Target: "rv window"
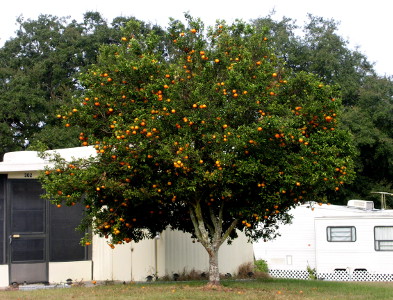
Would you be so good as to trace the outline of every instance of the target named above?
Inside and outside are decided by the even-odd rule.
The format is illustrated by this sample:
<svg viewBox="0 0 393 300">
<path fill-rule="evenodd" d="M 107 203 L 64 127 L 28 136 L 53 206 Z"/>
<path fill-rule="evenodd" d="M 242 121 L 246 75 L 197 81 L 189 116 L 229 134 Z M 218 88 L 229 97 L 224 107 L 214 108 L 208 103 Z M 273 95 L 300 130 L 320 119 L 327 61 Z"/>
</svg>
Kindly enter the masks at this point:
<svg viewBox="0 0 393 300">
<path fill-rule="evenodd" d="M 351 226 L 342 226 L 340 227 L 327 227 L 327 241 L 332 242 L 355 242 L 356 240 L 356 231 L 355 227 Z"/>
<path fill-rule="evenodd" d="M 378 251 L 393 251 L 393 226 L 377 226 L 375 227 L 374 228 L 375 250 Z"/>
</svg>

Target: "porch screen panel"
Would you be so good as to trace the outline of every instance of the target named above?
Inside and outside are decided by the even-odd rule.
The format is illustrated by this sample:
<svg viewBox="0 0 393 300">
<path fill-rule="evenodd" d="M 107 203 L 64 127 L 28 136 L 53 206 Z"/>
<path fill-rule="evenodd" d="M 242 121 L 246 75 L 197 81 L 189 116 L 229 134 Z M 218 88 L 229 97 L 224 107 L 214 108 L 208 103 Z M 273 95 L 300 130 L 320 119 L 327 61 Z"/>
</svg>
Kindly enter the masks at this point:
<svg viewBox="0 0 393 300">
<path fill-rule="evenodd" d="M 45 238 L 29 238 L 24 240 L 14 239 L 12 242 L 12 246 L 13 248 L 11 260 L 13 262 L 22 262 L 26 261 L 30 262 L 35 261 L 45 261 Z"/>
<path fill-rule="evenodd" d="M 76 230 L 76 227 L 80 224 L 83 213 L 83 206 L 79 204 L 72 206 L 63 206 L 59 208 L 51 203 L 50 208 L 50 261 L 54 261 L 58 262 L 63 261 L 78 261 L 87 259 L 87 252 L 86 247 L 80 245 L 80 241 L 84 234 L 84 233 Z"/>
<path fill-rule="evenodd" d="M 393 226 L 377 226 L 374 228 L 375 246 L 375 250 L 378 251 L 393 251 Z"/>
<path fill-rule="evenodd" d="M 12 224 L 11 229 L 13 233 L 45 233 L 45 200 L 40 196 L 43 192 L 41 186 L 37 180 L 22 180 L 20 181 L 15 181 L 11 186 L 12 204 L 11 202 L 12 210 Z"/>
<path fill-rule="evenodd" d="M 5 245 L 5 241 L 6 237 L 5 232 L 5 217 L 4 219 L 5 211 L 5 185 L 6 175 L 0 175 L 0 264 L 4 264 L 5 262 L 5 250 L 6 252 Z"/>
</svg>

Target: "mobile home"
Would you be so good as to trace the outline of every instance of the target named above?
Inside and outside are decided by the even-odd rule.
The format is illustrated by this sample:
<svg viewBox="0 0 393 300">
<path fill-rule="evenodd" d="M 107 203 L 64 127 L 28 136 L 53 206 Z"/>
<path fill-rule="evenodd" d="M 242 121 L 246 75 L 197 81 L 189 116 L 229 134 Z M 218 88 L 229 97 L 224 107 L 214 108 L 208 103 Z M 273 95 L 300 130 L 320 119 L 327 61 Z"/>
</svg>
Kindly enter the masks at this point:
<svg viewBox="0 0 393 300">
<path fill-rule="evenodd" d="M 158 275 L 159 277 L 192 270 L 203 272 L 208 270 L 208 255 L 200 243 L 193 243 L 190 234 L 169 230 L 160 233 L 154 240 L 144 240 L 138 243 L 133 242 L 111 249 L 103 238 L 94 235 L 92 245 L 85 247 L 80 246 L 79 241 L 83 234 L 75 230 L 81 219 L 83 207 L 79 205 L 58 208 L 40 197 L 43 191 L 37 177 L 40 171 L 49 163 L 38 157 L 35 151 L 7 152 L 0 164 L 0 287 L 5 287 L 12 283 L 28 283 L 39 282 L 60 283 L 70 279 L 74 281 L 93 280 L 145 281 L 148 276 Z M 224 273 L 234 273 L 241 264 L 253 261 L 253 249 L 243 234 L 239 232 L 239 238 L 231 245 L 223 245 L 219 253 L 220 271 Z M 88 147 L 79 147 L 55 151 L 68 160 L 96 155 L 95 149 Z"/>
<path fill-rule="evenodd" d="M 307 279 L 312 275 L 320 279 L 331 280 L 371 280 L 378 281 L 393 280 L 393 210 L 382 210 L 374 209 L 373 201 L 350 200 L 347 206 L 343 206 L 312 203 L 302 205 L 290 210 L 293 217 L 292 224 L 283 225 L 279 229 L 281 236 L 274 240 L 264 242 L 260 241 L 254 244 L 255 259 L 264 259 L 268 264 L 271 275 L 277 277 L 298 278 Z"/>
</svg>

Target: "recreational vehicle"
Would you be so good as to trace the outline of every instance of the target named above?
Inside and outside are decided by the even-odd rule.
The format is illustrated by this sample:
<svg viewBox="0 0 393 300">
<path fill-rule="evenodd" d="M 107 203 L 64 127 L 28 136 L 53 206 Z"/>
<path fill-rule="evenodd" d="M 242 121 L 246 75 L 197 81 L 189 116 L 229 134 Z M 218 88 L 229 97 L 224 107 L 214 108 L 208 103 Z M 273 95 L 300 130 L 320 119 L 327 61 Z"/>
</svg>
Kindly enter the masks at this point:
<svg viewBox="0 0 393 300">
<path fill-rule="evenodd" d="M 310 277 L 328 280 L 365 280 L 380 281 L 393 280 L 393 210 L 381 209 L 375 209 L 372 201 L 350 200 L 347 206 L 343 206 L 313 203 L 304 204 L 292 209 L 290 213 L 293 217 L 292 224 L 283 225 L 279 228 L 280 236 L 274 240 L 264 242 L 260 241 L 254 244 L 255 258 L 267 261 L 271 275 L 276 277 L 299 278 L 306 279 Z"/>
<path fill-rule="evenodd" d="M 85 247 L 80 246 L 79 241 L 84 234 L 75 230 L 81 219 L 83 207 L 77 205 L 70 207 L 57 207 L 39 196 L 44 192 L 36 176 L 49 162 L 37 157 L 37 152 L 31 151 L 6 153 L 0 165 L 0 287 L 5 287 L 12 283 L 33 283 L 37 282 L 64 283 L 68 279 L 75 281 L 102 280 L 143 281 L 156 275 L 161 276 L 193 270 L 203 272 L 208 270 L 208 257 L 204 248 L 198 243 L 193 243 L 190 234 L 168 229 L 157 235 L 155 239 L 121 245 L 111 250 L 105 239 L 94 235 L 92 245 Z M 243 234 L 239 232 L 239 238 L 234 241 L 232 245 L 223 245 L 219 253 L 220 271 L 224 273 L 234 273 L 241 264 L 253 261 L 253 249 Z M 68 160 L 75 158 L 85 158 L 96 155 L 95 149 L 88 147 L 79 147 L 53 151 Z"/>
</svg>

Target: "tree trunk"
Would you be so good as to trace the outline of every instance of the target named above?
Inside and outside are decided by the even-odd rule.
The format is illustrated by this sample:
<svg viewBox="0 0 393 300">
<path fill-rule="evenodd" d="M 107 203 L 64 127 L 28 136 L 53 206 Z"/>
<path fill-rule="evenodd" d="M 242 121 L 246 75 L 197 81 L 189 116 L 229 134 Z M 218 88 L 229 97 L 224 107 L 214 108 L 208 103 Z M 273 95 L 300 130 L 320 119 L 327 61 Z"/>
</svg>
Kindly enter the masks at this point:
<svg viewBox="0 0 393 300">
<path fill-rule="evenodd" d="M 201 208 L 199 201 L 193 208 L 190 208 L 190 216 L 195 230 L 195 234 L 199 241 L 206 250 L 209 256 L 209 281 L 208 285 L 212 287 L 220 286 L 220 281 L 218 261 L 218 251 L 223 242 L 227 239 L 230 234 L 235 228 L 238 221 L 235 218 L 227 229 L 223 232 L 222 224 L 223 222 L 222 215 L 223 217 L 223 205 L 221 205 L 218 215 L 214 214 L 212 209 L 209 209 L 210 220 L 204 220 Z"/>
<path fill-rule="evenodd" d="M 215 286 L 220 285 L 220 278 L 218 262 L 218 249 L 210 249 L 212 250 L 208 251 L 209 257 L 209 285 L 211 286 Z"/>
</svg>

